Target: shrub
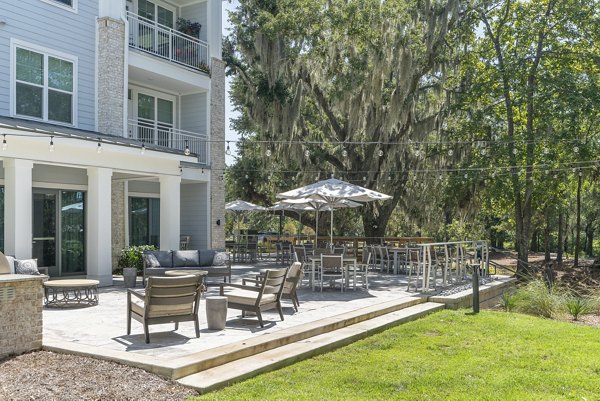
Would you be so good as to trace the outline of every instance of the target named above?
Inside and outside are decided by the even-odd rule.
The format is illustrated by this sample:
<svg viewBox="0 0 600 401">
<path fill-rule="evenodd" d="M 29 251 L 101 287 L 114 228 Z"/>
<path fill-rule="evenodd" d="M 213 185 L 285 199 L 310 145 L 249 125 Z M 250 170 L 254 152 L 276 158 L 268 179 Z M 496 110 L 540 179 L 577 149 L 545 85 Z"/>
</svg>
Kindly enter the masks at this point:
<svg viewBox="0 0 600 401">
<path fill-rule="evenodd" d="M 509 312 L 513 311 L 515 308 L 517 303 L 517 299 L 516 295 L 514 291 L 506 291 L 502 293 L 501 299 L 499 305 L 504 311 Z"/>
<path fill-rule="evenodd" d="M 138 273 L 143 273 L 143 267 L 142 252 L 146 250 L 156 250 L 156 247 L 153 245 L 142 245 L 140 246 L 128 246 L 122 249 L 121 254 L 118 260 L 118 264 L 119 272 L 122 272 L 122 269 L 126 267 L 135 267 Z"/>
<path fill-rule="evenodd" d="M 576 322 L 581 315 L 589 314 L 593 312 L 596 308 L 595 302 L 590 299 L 579 297 L 572 297 L 567 299 L 565 305 L 567 310 Z"/>
<path fill-rule="evenodd" d="M 544 281 L 540 279 L 536 279 L 519 288 L 515 294 L 515 309 L 520 312 L 543 317 L 550 318 L 554 317 L 561 310 L 561 306 L 566 298 L 566 291 L 557 286 L 548 287 Z"/>
</svg>

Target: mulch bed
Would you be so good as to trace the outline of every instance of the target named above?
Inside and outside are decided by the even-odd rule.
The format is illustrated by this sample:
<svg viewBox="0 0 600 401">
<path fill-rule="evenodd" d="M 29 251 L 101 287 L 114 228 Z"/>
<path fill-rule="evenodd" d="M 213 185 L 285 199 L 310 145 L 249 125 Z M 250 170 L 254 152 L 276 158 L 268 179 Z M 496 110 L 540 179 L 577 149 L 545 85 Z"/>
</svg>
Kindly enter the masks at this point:
<svg viewBox="0 0 600 401">
<path fill-rule="evenodd" d="M 87 357 L 63 354 L 44 351 L 37 351 L 0 361 L 0 400 L 59 400 L 63 401 L 74 400 L 184 400 L 188 397 L 198 395 L 196 391 L 171 380 L 165 379 L 140 369 Z"/>
</svg>

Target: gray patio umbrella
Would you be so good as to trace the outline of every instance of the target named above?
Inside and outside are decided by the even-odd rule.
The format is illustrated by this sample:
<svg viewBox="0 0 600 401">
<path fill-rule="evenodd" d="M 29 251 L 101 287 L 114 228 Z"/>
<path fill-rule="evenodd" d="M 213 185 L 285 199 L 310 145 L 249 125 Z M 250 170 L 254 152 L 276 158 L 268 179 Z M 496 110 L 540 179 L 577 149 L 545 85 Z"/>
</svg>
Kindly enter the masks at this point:
<svg viewBox="0 0 600 401">
<path fill-rule="evenodd" d="M 302 187 L 277 194 L 277 198 L 284 199 L 310 199 L 318 201 L 325 201 L 330 207 L 335 207 L 335 204 L 341 201 L 351 201 L 364 203 L 379 200 L 387 200 L 392 198 L 391 196 L 340 180 L 333 178 L 324 180 Z M 333 234 L 331 230 L 330 239 L 332 243 Z"/>
<path fill-rule="evenodd" d="M 329 204 L 323 200 L 304 198 L 299 198 L 297 199 L 284 199 L 279 203 L 292 205 L 298 208 L 302 207 L 309 208 L 304 210 L 314 210 L 316 214 L 315 241 L 315 246 L 317 245 L 318 235 L 318 229 L 319 211 L 330 211 L 331 213 L 330 242 L 333 243 L 332 239 L 333 235 L 333 209 L 352 207 L 352 208 L 362 206 L 362 203 L 360 203 L 348 200 L 342 200 Z"/>
<path fill-rule="evenodd" d="M 240 224 L 239 219 L 240 215 L 244 212 L 255 211 L 263 211 L 267 210 L 265 207 L 241 200 L 236 200 L 234 201 L 228 202 L 225 206 L 226 211 L 231 211 L 235 212 L 237 221 L 238 229 L 238 240 L 239 242 Z"/>
<path fill-rule="evenodd" d="M 282 224 L 281 220 L 283 216 L 284 211 L 287 210 L 293 211 L 298 214 L 300 223 L 302 223 L 301 219 L 304 212 L 308 211 L 312 211 L 314 210 L 311 206 L 305 205 L 285 203 L 281 202 L 277 202 L 272 206 L 267 209 L 275 211 L 281 211 L 280 220 L 280 228 Z M 298 238 L 299 240 L 299 233 Z"/>
</svg>

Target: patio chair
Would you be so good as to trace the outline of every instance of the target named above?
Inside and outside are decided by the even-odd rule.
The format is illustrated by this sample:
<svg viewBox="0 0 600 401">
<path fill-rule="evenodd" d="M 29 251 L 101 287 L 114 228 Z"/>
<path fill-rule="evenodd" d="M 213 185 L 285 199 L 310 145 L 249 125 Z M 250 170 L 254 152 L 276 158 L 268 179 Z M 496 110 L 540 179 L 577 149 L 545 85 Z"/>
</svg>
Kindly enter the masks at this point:
<svg viewBox="0 0 600 401">
<path fill-rule="evenodd" d="M 282 295 L 282 299 L 289 299 L 292 301 L 294 309 L 296 312 L 298 311 L 299 301 L 297 294 L 297 288 L 304 274 L 301 262 L 295 262 L 290 266 L 283 288 Z"/>
<path fill-rule="evenodd" d="M 341 284 L 341 291 L 343 292 L 345 284 L 344 281 L 343 255 L 331 255 L 321 254 L 321 263 L 319 275 L 320 281 L 320 286 L 321 292 L 323 289 L 323 282 L 328 281 L 331 287 L 334 287 L 337 280 L 339 279 Z"/>
<path fill-rule="evenodd" d="M 285 269 L 277 269 L 267 270 L 256 279 L 244 279 L 241 284 L 224 283 L 220 285 L 220 296 L 227 296 L 227 304 L 228 308 L 241 310 L 244 318 L 246 310 L 256 313 L 260 326 L 264 327 L 262 316 L 262 312 L 276 307 L 283 322 L 284 318 L 281 306 L 281 296 L 288 270 L 286 267 Z M 232 287 L 231 291 L 225 291 L 225 287 Z M 251 282 L 255 285 L 246 285 L 246 282 Z"/>
<path fill-rule="evenodd" d="M 365 260 L 361 263 L 357 263 L 355 267 L 352 265 L 346 266 L 349 270 L 349 278 L 352 278 L 353 283 L 356 284 L 357 278 L 360 278 L 361 285 L 367 289 L 369 289 L 368 278 L 368 272 L 371 267 L 372 263 L 372 256 L 371 252 L 366 252 L 366 256 Z"/>
<path fill-rule="evenodd" d="M 194 321 L 195 325 L 196 337 L 200 337 L 198 314 L 202 283 L 202 275 L 191 275 L 178 277 L 149 277 L 144 291 L 140 292 L 133 289 L 128 289 L 127 298 L 127 334 L 131 334 L 131 318 L 135 319 L 144 325 L 145 342 L 149 344 L 149 335 L 148 326 L 155 324 L 174 323 L 177 331 L 179 322 Z"/>
</svg>

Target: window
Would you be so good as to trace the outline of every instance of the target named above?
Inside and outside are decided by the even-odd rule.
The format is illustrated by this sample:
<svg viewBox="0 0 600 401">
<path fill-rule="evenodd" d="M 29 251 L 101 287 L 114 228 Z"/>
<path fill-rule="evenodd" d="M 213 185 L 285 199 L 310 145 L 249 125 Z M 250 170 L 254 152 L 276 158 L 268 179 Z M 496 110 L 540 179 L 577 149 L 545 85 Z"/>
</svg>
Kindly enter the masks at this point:
<svg viewBox="0 0 600 401">
<path fill-rule="evenodd" d="M 155 245 L 158 249 L 160 245 L 160 199 L 156 198 L 147 198 L 129 197 L 129 245 Z"/>
<path fill-rule="evenodd" d="M 47 3 L 72 12 L 77 12 L 77 1 L 79 0 L 41 0 L 42 2 Z"/>
<path fill-rule="evenodd" d="M 15 73 L 14 78 L 14 115 L 73 125 L 74 121 L 75 90 L 75 60 L 44 53 L 35 49 L 16 46 L 14 54 Z"/>
</svg>

